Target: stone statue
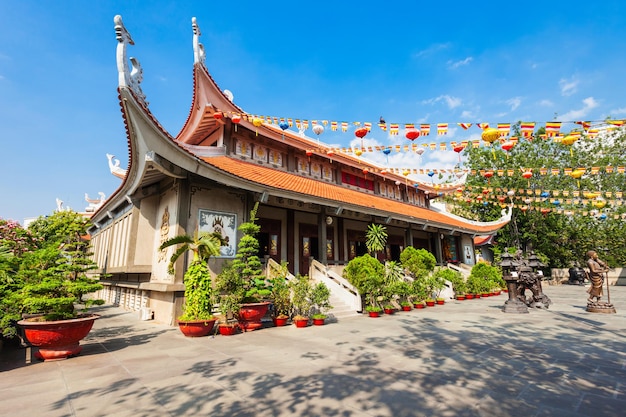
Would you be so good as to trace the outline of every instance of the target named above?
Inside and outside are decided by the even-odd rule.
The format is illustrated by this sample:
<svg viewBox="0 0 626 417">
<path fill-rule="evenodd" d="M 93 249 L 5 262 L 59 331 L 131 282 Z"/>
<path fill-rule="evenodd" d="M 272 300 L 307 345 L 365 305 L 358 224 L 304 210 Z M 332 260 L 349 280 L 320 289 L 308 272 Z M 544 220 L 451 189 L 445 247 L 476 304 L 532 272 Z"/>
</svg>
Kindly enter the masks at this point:
<svg viewBox="0 0 626 417">
<path fill-rule="evenodd" d="M 599 259 L 596 251 L 592 250 L 587 252 L 587 265 L 589 269 L 588 275 L 591 282 L 591 286 L 587 291 L 589 295 L 587 302 L 587 311 L 591 312 L 610 313 L 616 313 L 614 306 L 610 302 L 610 298 L 608 295 L 608 280 L 607 283 L 607 302 L 602 302 L 601 299 L 603 295 L 603 284 L 609 270 L 607 264 Z"/>
</svg>

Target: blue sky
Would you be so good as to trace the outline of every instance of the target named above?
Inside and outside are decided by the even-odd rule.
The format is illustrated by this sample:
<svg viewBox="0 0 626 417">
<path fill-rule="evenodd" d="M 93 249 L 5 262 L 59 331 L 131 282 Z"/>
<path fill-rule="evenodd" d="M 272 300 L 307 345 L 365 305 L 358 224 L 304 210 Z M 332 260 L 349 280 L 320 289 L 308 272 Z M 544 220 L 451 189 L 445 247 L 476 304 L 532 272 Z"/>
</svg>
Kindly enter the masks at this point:
<svg viewBox="0 0 626 417">
<path fill-rule="evenodd" d="M 106 153 L 116 154 L 124 168 L 127 163 L 126 139 L 117 97 L 116 44 L 113 17 L 120 14 L 135 43 L 128 52 L 139 60 L 145 73 L 142 86 L 151 110 L 169 132 L 176 136 L 186 119 L 191 101 L 193 60 L 191 18 L 195 16 L 202 31 L 208 69 L 220 87 L 233 91 L 235 103 L 251 114 L 318 120 L 377 122 L 382 115 L 388 123 L 450 123 L 450 130 L 444 139 L 432 134 L 427 141 L 478 139 L 480 131 L 475 126 L 464 132 L 456 122 L 514 123 L 519 120 L 543 123 L 552 119 L 567 121 L 626 117 L 626 1 L 425 2 L 413 1 L 379 2 L 290 2 L 56 1 L 0 1 L 0 138 L 2 145 L 2 175 L 0 179 L 0 217 L 20 220 L 52 213 L 57 197 L 76 211 L 86 208 L 85 193 L 94 199 L 100 191 L 109 197 L 121 182 L 108 171 Z M 390 156 L 390 165 L 409 168 L 451 168 L 459 159 L 453 151 L 426 152 L 422 157 L 403 153 Z M 391 137 L 376 127 L 367 135 L 365 144 L 395 145 L 409 143 L 402 135 Z M 319 140 L 338 146 L 350 146 L 356 140 L 352 130 L 342 135 L 326 130 Z M 383 154 L 368 156 L 386 164 Z"/>
</svg>

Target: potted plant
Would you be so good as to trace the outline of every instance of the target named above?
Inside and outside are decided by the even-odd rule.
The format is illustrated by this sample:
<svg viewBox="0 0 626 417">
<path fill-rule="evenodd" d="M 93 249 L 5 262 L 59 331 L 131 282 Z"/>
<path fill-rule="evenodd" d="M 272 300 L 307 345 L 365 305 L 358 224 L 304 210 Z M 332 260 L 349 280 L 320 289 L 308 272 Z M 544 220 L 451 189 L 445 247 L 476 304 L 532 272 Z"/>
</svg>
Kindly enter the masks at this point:
<svg viewBox="0 0 626 417">
<path fill-rule="evenodd" d="M 368 314 L 369 317 L 379 317 L 380 313 L 382 310 L 379 306 L 375 305 L 368 305 L 365 310 Z"/>
<path fill-rule="evenodd" d="M 382 289 L 384 285 L 384 267 L 379 261 L 368 254 L 364 254 L 353 259 L 347 264 L 343 271 L 343 277 L 349 281 L 357 290 L 361 296 L 364 305 L 372 306 L 376 306 L 378 297 L 382 295 Z"/>
<path fill-rule="evenodd" d="M 283 262 L 280 267 L 280 273 L 276 276 L 270 279 L 270 298 L 273 304 L 272 315 L 272 319 L 276 327 L 286 325 L 292 310 L 291 296 L 291 292 L 286 278 L 287 274 L 287 266 L 286 262 Z"/>
<path fill-rule="evenodd" d="M 312 307 L 310 295 L 311 295 L 312 287 L 308 276 L 298 274 L 294 280 L 290 284 L 292 292 L 292 299 L 294 314 L 292 320 L 297 327 L 307 327 Z"/>
<path fill-rule="evenodd" d="M 477 299 L 481 295 L 484 297 L 489 296 L 494 285 L 493 282 L 501 278 L 498 268 L 481 261 L 473 266 L 467 281 L 468 287 L 476 296 Z"/>
<path fill-rule="evenodd" d="M 219 334 L 226 335 L 231 335 L 235 333 L 239 327 L 239 323 L 237 319 L 240 309 L 241 301 L 243 297 L 244 288 L 242 279 L 234 267 L 232 262 L 224 262 L 222 269 L 217 275 L 215 281 L 215 290 L 216 296 L 219 302 L 219 308 L 220 316 L 218 326 Z"/>
<path fill-rule="evenodd" d="M 408 301 L 402 301 L 400 304 L 403 312 L 404 311 L 410 311 L 412 310 L 412 306 L 410 302 Z"/>
<path fill-rule="evenodd" d="M 311 316 L 314 325 L 323 325 L 327 316 L 326 312 L 333 307 L 332 306 L 329 301 L 331 293 L 329 289 L 322 281 L 312 287 L 310 294 L 310 299 L 313 313 Z"/>
<path fill-rule="evenodd" d="M 426 299 L 425 302 L 427 306 L 427 307 L 431 307 L 435 306 L 436 302 L 435 299 L 429 297 L 429 298 Z"/>
<path fill-rule="evenodd" d="M 258 240 L 256 236 L 260 230 L 260 226 L 256 222 L 256 214 L 258 210 L 259 203 L 257 201 L 250 213 L 250 217 L 248 221 L 242 223 L 237 229 L 243 233 L 238 245 L 237 253 L 233 262 L 233 267 L 241 277 L 243 288 L 243 295 L 242 302 L 239 313 L 239 322 L 243 330 L 248 331 L 258 329 L 262 327 L 262 319 L 267 312 L 270 302 L 268 301 L 271 291 L 264 275 L 261 262 L 258 256 L 259 244 Z"/>
<path fill-rule="evenodd" d="M 88 334 L 99 315 L 86 313 L 90 306 L 104 304 L 103 300 L 84 297 L 103 288 L 97 280 L 89 277 L 87 273 L 98 267 L 90 258 L 89 241 L 86 237 L 89 223 L 85 217 L 73 211 L 63 211 L 35 220 L 28 228 L 33 237 L 33 246 L 19 254 L 19 263 L 14 279 L 23 284 L 10 298 L 14 312 L 18 312 L 25 318 L 16 322 L 24 331 L 25 337 L 31 345 L 38 347 L 37 357 L 44 360 L 65 358 L 78 355 L 81 351 L 80 341 Z"/>
<path fill-rule="evenodd" d="M 199 236 L 197 232 L 195 236 L 181 235 L 168 239 L 160 245 L 159 250 L 163 250 L 171 246 L 178 246 L 171 256 L 168 268 L 169 274 L 174 274 L 174 265 L 181 255 L 191 251 L 193 256 L 192 260 L 184 274 L 183 280 L 185 287 L 185 298 L 182 315 L 177 320 L 181 332 L 188 337 L 199 337 L 209 335 L 214 326 L 216 319 L 213 315 L 213 292 L 210 272 L 208 268 L 208 261 L 210 257 L 219 255 L 221 246 L 225 243 L 220 233 L 215 232 Z"/>
</svg>

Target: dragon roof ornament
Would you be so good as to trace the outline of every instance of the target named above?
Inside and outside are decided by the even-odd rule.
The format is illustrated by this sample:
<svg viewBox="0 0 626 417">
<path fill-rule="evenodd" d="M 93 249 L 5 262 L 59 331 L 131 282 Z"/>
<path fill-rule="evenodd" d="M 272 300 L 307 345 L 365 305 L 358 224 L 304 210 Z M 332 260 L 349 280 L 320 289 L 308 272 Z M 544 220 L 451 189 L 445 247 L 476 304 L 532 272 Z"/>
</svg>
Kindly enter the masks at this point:
<svg viewBox="0 0 626 417">
<path fill-rule="evenodd" d="M 124 26 L 121 15 L 116 15 L 114 18 L 116 38 L 118 42 L 116 54 L 118 73 L 118 81 L 119 87 L 128 87 L 133 91 L 137 99 L 146 107 L 150 104 L 146 101 L 146 97 L 143 93 L 140 84 L 143 79 L 143 70 L 138 60 L 133 57 L 127 58 L 127 44 L 134 45 L 131 35 Z"/>
<path fill-rule="evenodd" d="M 193 42 L 194 58 L 194 64 L 201 64 L 206 67 L 205 61 L 206 57 L 204 47 L 199 41 L 201 35 L 201 31 L 197 23 L 196 17 L 192 17 Z"/>
</svg>

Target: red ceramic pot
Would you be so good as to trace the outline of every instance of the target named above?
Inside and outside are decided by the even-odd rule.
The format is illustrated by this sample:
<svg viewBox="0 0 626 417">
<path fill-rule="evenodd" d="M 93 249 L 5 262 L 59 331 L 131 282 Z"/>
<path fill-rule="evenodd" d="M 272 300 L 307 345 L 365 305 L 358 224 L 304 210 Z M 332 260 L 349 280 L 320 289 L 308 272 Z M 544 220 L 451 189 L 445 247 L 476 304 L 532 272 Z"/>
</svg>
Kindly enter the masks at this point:
<svg viewBox="0 0 626 417">
<path fill-rule="evenodd" d="M 274 317 L 273 320 L 274 325 L 277 327 L 281 327 L 286 325 L 288 320 L 288 317 Z"/>
<path fill-rule="evenodd" d="M 379 317 L 380 313 L 377 311 L 369 311 L 368 313 L 369 317 Z"/>
<path fill-rule="evenodd" d="M 313 325 L 318 325 L 316 326 L 324 325 L 325 323 L 325 318 L 313 318 Z"/>
<path fill-rule="evenodd" d="M 446 300 L 436 300 L 436 304 L 440 305 L 444 305 L 445 301 Z"/>
<path fill-rule="evenodd" d="M 429 307 L 435 306 L 435 301 L 426 301 L 426 305 Z"/>
<path fill-rule="evenodd" d="M 237 330 L 237 326 L 235 325 L 221 325 L 219 326 L 218 326 L 220 334 L 226 336 L 228 336 L 236 334 Z"/>
<path fill-rule="evenodd" d="M 293 321 L 298 328 L 303 328 L 308 326 L 308 318 L 303 318 L 305 319 L 297 319 L 293 320 Z"/>
<path fill-rule="evenodd" d="M 473 294 L 466 294 L 466 299 L 474 299 L 475 297 L 475 295 Z"/>
<path fill-rule="evenodd" d="M 73 319 L 53 321 L 37 321 L 37 318 L 32 318 L 21 320 L 17 323 L 24 331 L 25 337 L 31 345 L 38 347 L 37 357 L 44 360 L 63 359 L 77 355 L 81 352 L 82 348 L 79 343 L 90 331 L 95 320 L 101 316 L 95 314 L 89 314 Z"/>
<path fill-rule="evenodd" d="M 425 305 L 422 303 L 418 303 L 414 304 L 414 306 L 416 309 L 421 309 L 425 308 Z"/>
<path fill-rule="evenodd" d="M 466 298 L 466 296 L 464 295 L 460 295 L 456 296 L 456 299 L 460 301 L 465 300 Z"/>
<path fill-rule="evenodd" d="M 252 303 L 242 304 L 240 308 L 238 319 L 242 330 L 246 331 L 250 331 L 258 329 L 262 327 L 262 323 L 261 320 L 267 312 L 270 302 L 263 302 L 261 303 Z"/>
<path fill-rule="evenodd" d="M 409 305 L 403 305 L 402 308 L 403 311 L 411 311 L 411 306 Z"/>
<path fill-rule="evenodd" d="M 187 337 L 200 337 L 209 335 L 213 329 L 216 319 L 212 319 L 209 320 L 178 321 L 179 328 L 183 334 Z"/>
<path fill-rule="evenodd" d="M 385 314 L 390 314 L 388 315 L 394 314 L 395 310 L 396 309 L 390 308 L 385 308 L 384 311 Z"/>
</svg>

